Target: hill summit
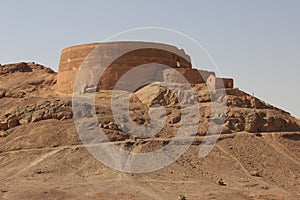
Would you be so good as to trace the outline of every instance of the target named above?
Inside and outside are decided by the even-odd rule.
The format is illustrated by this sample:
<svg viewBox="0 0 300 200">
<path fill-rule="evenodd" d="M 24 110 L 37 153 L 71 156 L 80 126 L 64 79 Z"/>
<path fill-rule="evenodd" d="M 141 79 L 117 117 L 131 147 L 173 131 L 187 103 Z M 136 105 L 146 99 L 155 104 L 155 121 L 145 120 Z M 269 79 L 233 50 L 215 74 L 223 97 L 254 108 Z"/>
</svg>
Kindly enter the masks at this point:
<svg viewBox="0 0 300 200">
<path fill-rule="evenodd" d="M 78 55 L 85 56 L 92 50 L 91 44 L 63 50 L 61 65 L 58 74 L 47 67 L 32 62 L 0 65 L 0 183 L 0 199 L 189 199 L 300 199 L 300 192 L 300 133 L 300 121 L 288 113 L 234 87 L 232 79 L 215 77 L 214 72 L 200 71 L 201 77 L 196 76 L 188 58 L 184 52 L 173 47 L 180 55 L 181 67 L 176 69 L 178 58 L 167 52 L 150 50 L 132 52 L 113 64 L 100 81 L 105 84 L 102 88 L 95 84 L 95 108 L 100 127 L 111 142 L 118 147 L 128 151 L 138 153 L 149 152 L 162 148 L 174 138 L 181 124 L 180 106 L 176 96 L 162 83 L 167 81 L 181 90 L 182 99 L 187 102 L 197 100 L 200 113 L 198 130 L 194 134 L 194 140 L 189 149 L 177 160 L 169 166 L 160 170 L 143 174 L 131 174 L 114 170 L 104 165 L 89 154 L 78 135 L 74 123 L 74 115 L 88 119 L 93 116 L 88 109 L 76 114 L 72 110 L 72 83 L 82 61 Z M 146 84 L 131 93 L 129 112 L 133 122 L 139 126 L 145 126 L 152 121 L 148 110 L 156 104 L 162 105 L 166 110 L 165 125 L 157 135 L 144 138 L 134 137 L 126 133 L 114 119 L 111 107 L 112 87 L 122 75 L 132 67 L 147 61 L 139 58 L 152 55 L 152 60 L 160 60 L 162 55 L 165 59 L 162 63 L 170 65 L 188 80 L 197 96 L 195 100 L 188 96 L 184 85 L 177 82 L 169 68 L 159 74 L 148 72 L 161 80 Z M 198 158 L 200 145 L 208 145 L 203 141 L 211 122 L 222 125 L 221 136 L 214 148 L 205 158 Z M 212 100 L 226 103 L 225 113 L 210 108 Z M 121 64 L 128 60 L 131 65 L 127 64 L 119 71 Z M 221 80 L 225 94 L 219 93 Z M 215 89 L 212 94 L 208 89 L 212 84 Z M 86 124 L 87 127 L 93 128 L 94 124 Z M 224 118 L 224 122 L 219 121 L 219 117 Z M 117 48 L 119 44 L 113 44 Z"/>
</svg>

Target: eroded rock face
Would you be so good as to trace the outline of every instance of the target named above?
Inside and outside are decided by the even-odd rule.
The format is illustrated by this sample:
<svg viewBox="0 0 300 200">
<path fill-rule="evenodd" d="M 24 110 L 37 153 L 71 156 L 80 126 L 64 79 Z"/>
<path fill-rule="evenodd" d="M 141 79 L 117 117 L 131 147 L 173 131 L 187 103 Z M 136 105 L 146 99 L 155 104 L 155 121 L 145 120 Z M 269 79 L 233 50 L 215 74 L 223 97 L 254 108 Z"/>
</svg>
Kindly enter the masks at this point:
<svg viewBox="0 0 300 200">
<path fill-rule="evenodd" d="M 5 98 L 10 98 L 19 99 L 24 98 L 28 95 L 31 96 L 36 92 L 40 92 L 44 90 L 45 93 L 50 91 L 46 90 L 52 90 L 52 86 L 56 85 L 56 73 L 49 68 L 33 62 L 26 63 L 24 62 L 20 62 L 22 63 L 10 64 L 0 66 L 0 74 L 1 78 L 0 87 L 0 99 Z"/>
<path fill-rule="evenodd" d="M 209 125 L 212 121 L 217 124 L 220 123 L 223 127 L 223 133 L 241 132 L 243 131 L 256 133 L 257 132 L 271 132 L 294 131 L 300 131 L 300 125 L 297 119 L 293 117 L 288 113 L 250 95 L 237 89 L 233 89 L 229 88 L 225 89 L 224 93 L 217 89 L 217 90 L 209 92 L 208 87 L 204 84 L 200 84 L 193 87 L 199 103 L 201 116 L 199 120 L 200 124 L 198 132 L 199 135 L 206 134 Z M 176 97 L 164 84 L 157 82 L 144 87 L 135 93 L 144 104 L 150 107 L 155 104 L 160 104 L 172 108 L 172 110 L 179 110 L 180 107 Z M 220 112 L 217 110 L 211 111 L 211 102 L 212 100 L 216 102 L 226 102 L 226 112 Z M 185 89 L 184 85 L 176 87 L 181 88 L 183 101 L 187 103 L 190 101 L 196 101 L 190 97 L 185 95 Z M 178 123 L 179 116 L 173 119 L 173 123 Z M 225 122 L 221 120 L 224 116 Z"/>
<path fill-rule="evenodd" d="M 66 102 L 63 100 L 59 100 L 59 99 L 52 102 L 50 101 L 45 101 L 33 104 L 30 104 L 24 107 L 18 107 L 14 110 L 2 116 L 1 117 L 0 130 L 7 130 L 15 127 L 21 125 L 36 122 L 43 120 L 53 119 L 62 120 L 68 119 L 72 118 L 73 115 L 71 107 L 72 104 L 70 100 Z"/>
<path fill-rule="evenodd" d="M 33 62 L 25 63 L 27 62 L 21 62 L 19 63 L 14 64 L 10 64 L 2 65 L 0 68 L 0 74 L 7 74 L 19 72 L 33 72 L 35 70 L 45 70 L 50 73 L 54 73 L 54 71 L 49 68 L 43 66 L 38 64 L 36 64 Z"/>
</svg>

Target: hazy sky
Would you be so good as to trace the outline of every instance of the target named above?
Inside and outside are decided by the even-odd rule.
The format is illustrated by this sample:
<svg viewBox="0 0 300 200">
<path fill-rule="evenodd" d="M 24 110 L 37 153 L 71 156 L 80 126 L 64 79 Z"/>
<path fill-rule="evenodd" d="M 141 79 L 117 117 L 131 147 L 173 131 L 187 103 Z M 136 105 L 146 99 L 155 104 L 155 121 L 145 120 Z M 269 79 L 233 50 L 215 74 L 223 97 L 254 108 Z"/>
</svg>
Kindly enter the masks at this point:
<svg viewBox="0 0 300 200">
<path fill-rule="evenodd" d="M 255 92 L 255 95 L 269 103 L 284 109 L 300 118 L 300 109 L 299 79 L 300 71 L 300 0 L 252 0 L 246 1 L 240 0 L 232 1 L 228 0 L 218 1 L 177 1 L 173 0 L 167 1 L 157 0 L 145 1 L 140 0 L 100 1 L 57 1 L 53 0 L 49 1 L 28 1 L 5 0 L 0 2 L 0 64 L 23 61 L 34 61 L 51 67 L 57 71 L 60 51 L 65 47 L 78 44 L 102 41 L 108 37 L 119 32 L 133 28 L 142 27 L 161 27 L 173 29 L 184 33 L 192 37 L 204 46 L 214 59 L 223 75 L 234 78 L 236 86 L 249 93 Z"/>
</svg>

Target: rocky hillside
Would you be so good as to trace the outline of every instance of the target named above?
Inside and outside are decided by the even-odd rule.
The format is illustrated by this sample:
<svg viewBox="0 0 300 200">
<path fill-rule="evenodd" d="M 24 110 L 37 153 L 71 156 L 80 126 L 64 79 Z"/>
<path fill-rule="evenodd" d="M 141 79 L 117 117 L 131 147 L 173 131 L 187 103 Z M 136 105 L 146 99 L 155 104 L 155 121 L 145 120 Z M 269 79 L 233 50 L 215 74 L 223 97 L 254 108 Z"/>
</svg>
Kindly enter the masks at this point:
<svg viewBox="0 0 300 200">
<path fill-rule="evenodd" d="M 73 115 L 80 115 L 87 118 L 91 117 L 91 113 L 85 111 L 73 114 L 71 96 L 61 94 L 56 91 L 57 74 L 50 69 L 35 63 L 18 63 L 0 66 L 0 199 L 128 199 L 262 199 L 300 199 L 300 192 L 300 127 L 299 120 L 293 117 L 289 113 L 270 105 L 236 88 L 226 90 L 226 95 L 221 95 L 217 90 L 213 94 L 209 93 L 205 84 L 200 84 L 193 86 L 200 104 L 200 124 L 193 145 L 173 164 L 161 170 L 144 174 L 129 174 L 116 171 L 105 166 L 90 155 L 82 144 L 75 129 L 73 121 Z M 130 114 L 133 121 L 140 126 L 150 124 L 149 108 L 153 105 L 158 103 L 165 106 L 167 115 L 166 123 L 159 135 L 142 139 L 129 136 L 123 131 L 121 125 L 116 123 L 113 118 L 111 108 L 111 91 L 101 91 L 96 94 L 96 113 L 99 120 L 100 126 L 111 141 L 122 148 L 136 152 L 149 152 L 162 147 L 166 144 L 175 136 L 181 120 L 180 107 L 174 95 L 160 83 L 156 82 L 142 88 L 133 94 L 130 104 Z M 221 102 L 226 102 L 226 111 L 222 134 L 217 144 L 208 156 L 200 159 L 198 154 L 201 145 L 207 145 L 202 141 L 211 121 L 218 123 L 217 119 L 222 114 L 217 111 L 211 112 L 211 99 L 216 99 Z M 190 102 L 189 96 L 185 96 L 184 88 L 182 94 L 185 100 Z M 86 124 L 92 128 L 95 124 Z"/>
</svg>

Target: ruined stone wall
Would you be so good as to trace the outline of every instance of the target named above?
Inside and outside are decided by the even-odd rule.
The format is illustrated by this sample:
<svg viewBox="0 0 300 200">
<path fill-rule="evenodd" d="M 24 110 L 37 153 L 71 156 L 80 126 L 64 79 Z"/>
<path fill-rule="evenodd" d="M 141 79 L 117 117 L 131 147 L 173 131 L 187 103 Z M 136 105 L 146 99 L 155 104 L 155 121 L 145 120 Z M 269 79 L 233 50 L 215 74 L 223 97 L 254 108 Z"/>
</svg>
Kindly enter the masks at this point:
<svg viewBox="0 0 300 200">
<path fill-rule="evenodd" d="M 215 88 L 219 89 L 220 88 L 232 88 L 234 87 L 234 83 L 233 79 L 229 78 L 216 78 L 215 87 Z"/>
<path fill-rule="evenodd" d="M 184 81 L 177 75 L 176 71 L 180 73 L 190 84 L 199 84 L 206 83 L 207 80 L 210 75 L 214 77 L 216 73 L 207 71 L 194 69 L 184 68 L 177 68 L 175 72 L 175 70 L 169 69 L 164 70 L 163 75 L 164 77 L 164 81 L 174 83 L 184 83 Z"/>
</svg>

